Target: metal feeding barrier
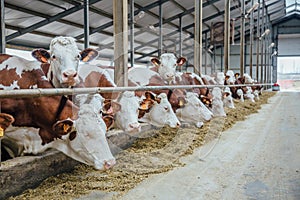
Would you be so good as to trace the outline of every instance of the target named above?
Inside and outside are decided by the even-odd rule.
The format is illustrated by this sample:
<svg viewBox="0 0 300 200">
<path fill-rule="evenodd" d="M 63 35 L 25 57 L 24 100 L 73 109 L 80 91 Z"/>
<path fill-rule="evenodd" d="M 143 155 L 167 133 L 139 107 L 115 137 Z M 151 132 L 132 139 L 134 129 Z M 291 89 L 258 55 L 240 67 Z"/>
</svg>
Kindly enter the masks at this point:
<svg viewBox="0 0 300 200">
<path fill-rule="evenodd" d="M 125 87 L 101 87 L 79 88 L 47 88 L 27 89 L 5 90 L 0 90 L 0 114 L 1 112 L 1 98 L 27 98 L 47 96 L 73 95 L 78 94 L 89 94 L 108 93 L 112 92 L 135 91 L 145 91 L 164 90 L 183 89 L 206 88 L 211 88 L 218 87 L 222 88 L 229 87 L 257 86 L 265 86 L 274 85 L 270 83 L 271 84 L 250 84 L 228 85 L 176 85 L 154 86 L 147 86 Z M 4 135 L 4 131 L 0 128 L 0 155 L 1 153 L 1 140 Z M 0 168 L 1 166 L 1 155 L 0 157 Z"/>
<path fill-rule="evenodd" d="M 223 88 L 228 87 L 232 87 L 255 86 L 269 86 L 274 84 L 268 83 L 264 84 L 250 84 L 228 85 L 176 85 L 154 86 L 147 86 L 125 87 L 100 87 L 78 88 L 48 88 L 28 89 L 6 90 L 0 90 L 0 98 L 21 98 L 32 97 L 53 96 L 66 95 L 83 94 L 87 94 L 108 93 L 112 92 L 135 91 L 146 91 L 159 90 L 163 90 L 170 89 L 168 90 L 179 89 L 183 89 L 206 88 L 211 88 L 218 87 Z"/>
</svg>

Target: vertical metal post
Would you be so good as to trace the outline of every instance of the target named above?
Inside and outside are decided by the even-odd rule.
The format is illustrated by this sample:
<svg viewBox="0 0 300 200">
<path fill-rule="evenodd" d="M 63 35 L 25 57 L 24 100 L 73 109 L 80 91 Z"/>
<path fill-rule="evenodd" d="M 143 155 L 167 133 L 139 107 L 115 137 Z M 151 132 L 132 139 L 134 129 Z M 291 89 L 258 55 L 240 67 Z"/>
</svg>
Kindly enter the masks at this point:
<svg viewBox="0 0 300 200">
<path fill-rule="evenodd" d="M 223 68 L 223 56 L 225 56 L 224 53 L 223 49 L 224 49 L 222 45 L 220 48 L 220 53 L 221 55 L 220 56 L 221 60 L 220 58 L 221 62 L 221 71 Z"/>
<path fill-rule="evenodd" d="M 182 17 L 179 17 L 179 48 L 178 53 L 181 58 L 182 54 L 182 33 L 183 35 L 182 27 L 183 29 L 182 24 Z M 179 69 L 180 73 L 182 70 L 183 66 L 181 65 Z M 176 47 L 176 44 L 175 45 Z"/>
<path fill-rule="evenodd" d="M 115 66 L 114 75 L 114 79 L 118 87 L 119 86 L 128 86 L 128 31 L 128 4 L 127 0 L 113 0 L 113 12 L 114 34 L 114 62 Z"/>
<path fill-rule="evenodd" d="M 4 0 L 0 0 L 0 24 L 1 28 L 0 33 L 0 53 L 5 53 L 5 48 L 6 44 L 5 37 L 5 11 Z"/>
<path fill-rule="evenodd" d="M 135 29 L 134 24 L 134 0 L 130 0 L 130 49 L 131 47 L 130 52 L 130 59 L 131 67 L 135 66 L 134 65 L 134 50 L 135 52 L 134 45 L 134 27 Z"/>
<path fill-rule="evenodd" d="M 263 78 L 264 62 L 264 38 L 265 38 L 264 36 L 261 40 L 261 67 L 260 78 L 260 82 L 264 83 L 262 82 L 264 82 Z M 262 18 L 261 33 L 264 33 L 265 29 L 265 4 L 264 0 L 262 0 Z"/>
<path fill-rule="evenodd" d="M 240 76 L 243 76 L 244 72 L 245 58 L 244 59 L 245 43 L 245 35 L 244 31 L 245 29 L 245 1 L 241 1 L 241 13 L 242 11 L 241 16 L 242 14 L 241 18 L 240 33 Z"/>
<path fill-rule="evenodd" d="M 158 57 L 160 57 L 162 53 L 163 47 L 163 33 L 162 29 L 163 21 L 163 13 L 162 4 L 160 0 L 159 9 L 159 33 L 158 48 Z"/>
<path fill-rule="evenodd" d="M 194 3 L 195 7 L 194 30 L 195 28 L 194 41 L 194 63 L 195 73 L 201 76 L 202 72 L 202 0 L 195 0 Z"/>
<path fill-rule="evenodd" d="M 208 53 L 206 49 L 208 45 L 207 43 L 209 43 L 207 41 L 208 37 L 207 36 L 207 32 L 205 32 L 205 46 L 204 57 L 205 55 L 204 60 L 204 65 L 205 69 L 204 67 L 205 71 L 204 73 L 207 74 L 207 55 Z M 211 71 L 212 73 L 212 70 Z"/>
<path fill-rule="evenodd" d="M 179 17 L 179 56 L 182 56 L 182 41 L 183 43 L 182 38 L 183 30 L 182 21 L 182 17 Z"/>
<path fill-rule="evenodd" d="M 259 78 L 258 80 L 259 74 L 259 58 L 260 42 L 259 38 L 260 36 L 260 5 L 259 8 L 257 10 L 257 26 L 256 41 L 256 79 L 258 82 Z M 260 3 L 260 0 L 258 0 L 258 3 Z"/>
<path fill-rule="evenodd" d="M 226 0 L 225 7 L 225 25 L 224 42 L 224 69 L 225 74 L 229 69 L 230 61 L 230 0 Z"/>
<path fill-rule="evenodd" d="M 84 47 L 87 48 L 89 47 L 89 0 L 84 0 Z"/>
<path fill-rule="evenodd" d="M 253 64 L 253 25 L 254 21 L 253 16 L 253 12 L 251 12 L 250 19 L 250 52 L 249 67 L 249 74 L 252 78 Z M 254 4 L 253 0 L 251 0 L 251 8 Z"/>
</svg>

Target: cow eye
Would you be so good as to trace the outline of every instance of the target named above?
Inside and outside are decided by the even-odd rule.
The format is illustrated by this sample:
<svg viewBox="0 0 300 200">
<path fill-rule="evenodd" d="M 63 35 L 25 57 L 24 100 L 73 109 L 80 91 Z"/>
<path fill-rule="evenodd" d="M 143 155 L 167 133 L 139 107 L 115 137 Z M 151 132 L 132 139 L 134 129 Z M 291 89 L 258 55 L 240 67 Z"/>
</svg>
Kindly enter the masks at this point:
<svg viewBox="0 0 300 200">
<path fill-rule="evenodd" d="M 81 59 L 81 55 L 79 53 L 76 57 L 77 59 Z"/>
<path fill-rule="evenodd" d="M 167 111 L 170 109 L 168 107 L 164 107 L 164 110 Z"/>
<path fill-rule="evenodd" d="M 52 59 L 56 59 L 56 56 L 54 55 L 52 55 Z"/>
</svg>

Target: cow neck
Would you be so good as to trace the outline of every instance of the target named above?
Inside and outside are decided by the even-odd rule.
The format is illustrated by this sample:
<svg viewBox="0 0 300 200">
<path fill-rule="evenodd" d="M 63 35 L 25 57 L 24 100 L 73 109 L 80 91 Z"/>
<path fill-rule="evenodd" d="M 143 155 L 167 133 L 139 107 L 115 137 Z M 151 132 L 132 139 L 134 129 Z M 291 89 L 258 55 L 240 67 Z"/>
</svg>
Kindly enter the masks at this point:
<svg viewBox="0 0 300 200">
<path fill-rule="evenodd" d="M 170 89 L 168 92 L 167 97 L 167 98 L 169 101 L 173 93 L 173 90 Z"/>
<path fill-rule="evenodd" d="M 58 121 L 63 109 L 64 109 L 65 106 L 67 101 L 68 101 L 68 96 L 67 98 L 64 94 L 61 98 L 58 108 L 56 112 L 56 115 L 55 120 Z"/>
</svg>

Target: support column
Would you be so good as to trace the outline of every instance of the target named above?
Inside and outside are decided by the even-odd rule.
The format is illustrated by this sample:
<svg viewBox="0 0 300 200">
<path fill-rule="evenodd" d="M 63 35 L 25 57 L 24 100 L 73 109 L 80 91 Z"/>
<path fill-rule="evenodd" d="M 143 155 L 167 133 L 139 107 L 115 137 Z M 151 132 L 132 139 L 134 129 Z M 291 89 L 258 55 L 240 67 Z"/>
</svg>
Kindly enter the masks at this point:
<svg viewBox="0 0 300 200">
<path fill-rule="evenodd" d="M 204 1 L 200 0 L 195 0 L 195 16 L 194 23 L 195 21 L 194 33 L 195 31 L 194 38 L 194 63 L 195 73 L 201 76 L 202 72 L 202 2 Z"/>
<path fill-rule="evenodd" d="M 134 65 L 134 50 L 135 52 L 134 47 L 134 27 L 135 29 L 134 24 L 134 0 L 130 0 L 130 63 L 132 68 Z"/>
<path fill-rule="evenodd" d="M 253 25 L 254 21 L 253 16 L 253 12 L 251 12 L 250 21 L 250 56 L 249 60 L 250 58 L 249 63 L 249 74 L 252 78 L 253 64 Z M 251 0 L 251 7 L 253 7 L 253 4 L 254 6 L 253 0 Z"/>
<path fill-rule="evenodd" d="M 4 15 L 5 13 L 4 0 L 0 0 L 0 27 L 1 25 L 0 35 L 1 39 L 0 40 L 0 53 L 5 53 L 5 48 L 6 44 L 5 37 L 5 19 Z"/>
<path fill-rule="evenodd" d="M 89 46 L 89 0 L 84 0 L 84 48 L 88 48 Z"/>
<path fill-rule="evenodd" d="M 260 42 L 259 38 L 260 36 L 260 6 L 257 11 L 258 12 L 257 17 L 257 26 L 256 41 L 256 80 L 259 81 L 259 58 Z M 260 0 L 258 0 L 258 3 L 260 3 Z"/>
<path fill-rule="evenodd" d="M 264 41 L 265 37 L 264 37 L 262 38 L 261 39 L 261 67 L 260 78 L 260 82 L 262 83 L 264 82 L 263 78 L 264 62 Z M 264 13 L 265 15 L 265 4 L 264 0 L 262 0 L 262 23 L 261 28 L 262 26 L 261 33 L 264 33 L 265 29 L 266 31 L 265 26 L 265 18 Z"/>
<path fill-rule="evenodd" d="M 242 11 L 240 30 L 240 75 L 242 78 L 244 74 L 245 60 L 244 56 L 245 48 L 245 32 L 244 34 L 245 26 L 245 1 L 241 1 L 241 13 Z"/>
<path fill-rule="evenodd" d="M 114 64 L 115 68 L 114 79 L 117 86 L 128 86 L 128 31 L 128 4 L 127 0 L 113 0 L 113 11 L 114 33 Z"/>
<path fill-rule="evenodd" d="M 230 0 L 226 0 L 225 7 L 225 25 L 224 42 L 224 70 L 225 74 L 229 69 L 230 61 Z"/>
<path fill-rule="evenodd" d="M 207 57 L 208 51 L 206 50 L 208 45 L 207 39 L 208 40 L 207 32 L 205 32 L 205 46 L 204 57 L 205 55 L 204 60 L 204 73 L 207 74 Z M 211 72 L 212 74 L 212 69 Z"/>
<path fill-rule="evenodd" d="M 163 35 L 162 31 L 163 21 L 163 12 L 162 5 L 160 2 L 159 7 L 159 32 L 158 47 L 158 57 L 160 57 L 162 53 L 163 49 Z"/>
</svg>

